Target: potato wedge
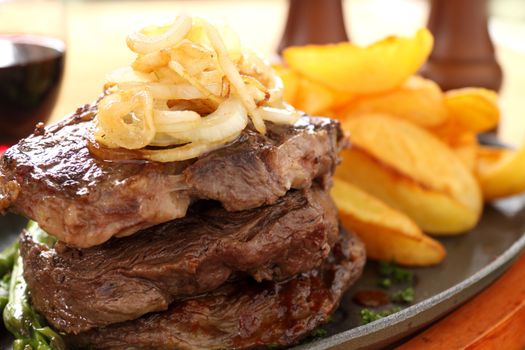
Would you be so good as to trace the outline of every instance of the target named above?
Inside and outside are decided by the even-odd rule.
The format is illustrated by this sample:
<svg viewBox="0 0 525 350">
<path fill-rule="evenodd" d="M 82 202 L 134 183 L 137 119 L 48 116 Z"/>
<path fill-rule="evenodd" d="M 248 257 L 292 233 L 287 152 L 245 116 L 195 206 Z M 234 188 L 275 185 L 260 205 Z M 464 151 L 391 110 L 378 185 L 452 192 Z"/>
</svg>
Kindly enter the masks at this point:
<svg viewBox="0 0 525 350">
<path fill-rule="evenodd" d="M 311 115 L 316 115 L 323 114 L 323 111 L 330 109 L 335 101 L 332 91 L 323 85 L 313 82 L 306 78 L 301 77 L 295 99 L 295 107 Z"/>
<path fill-rule="evenodd" d="M 479 145 L 477 135 L 470 131 L 466 131 L 454 121 L 448 119 L 448 121 L 436 128 L 432 128 L 429 130 L 443 142 L 449 146 L 463 163 L 464 163 L 471 172 L 474 173 L 476 169 L 476 163 L 478 155 L 478 149 Z"/>
<path fill-rule="evenodd" d="M 295 100 L 299 89 L 300 79 L 299 75 L 290 69 L 279 65 L 274 65 L 273 67 L 281 78 L 283 82 L 284 88 L 284 100 L 289 103 L 293 105 L 295 104 Z"/>
<path fill-rule="evenodd" d="M 283 52 L 284 61 L 293 69 L 314 81 L 319 82 L 335 90 L 358 94 L 366 94 L 383 92 L 394 88 L 402 84 L 405 80 L 416 72 L 426 60 L 432 50 L 433 38 L 430 32 L 426 29 L 421 29 L 412 37 L 388 37 L 367 47 L 360 47 L 350 43 L 342 43 L 330 45 L 310 45 L 298 47 L 290 47 Z"/>
<path fill-rule="evenodd" d="M 356 234 L 362 239 L 366 246 L 367 256 L 373 259 L 388 261 L 393 260 L 402 265 L 415 266 L 428 266 L 440 263 L 446 255 L 445 250 L 441 243 L 423 234 L 420 229 L 412 220 L 402 213 L 391 208 L 386 204 L 351 184 L 335 178 L 331 194 L 339 210 L 339 214 L 343 225 Z"/>
<path fill-rule="evenodd" d="M 459 125 L 457 121 L 451 118 L 447 118 L 443 124 L 434 127 L 426 128 L 430 132 L 440 139 L 440 140 L 448 145 L 455 144 L 458 139 L 462 138 L 462 135 L 466 133 L 465 129 Z M 472 133 L 473 132 L 467 132 Z"/>
<path fill-rule="evenodd" d="M 525 191 L 525 144 L 518 150 L 510 150 L 498 148 L 480 147 L 478 154 L 476 173 L 482 189 L 484 199 L 488 201 L 518 194 Z"/>
<path fill-rule="evenodd" d="M 479 145 L 476 134 L 470 133 L 465 133 L 456 136 L 449 145 L 454 152 L 463 162 L 472 173 L 474 173 L 476 168 L 478 153 L 478 149 Z"/>
<path fill-rule="evenodd" d="M 444 101 L 444 95 L 439 86 L 433 81 L 417 76 L 412 76 L 400 86 L 390 91 L 380 94 L 361 96 L 351 103 L 343 112 L 344 117 L 351 117 L 369 113 L 383 113 L 388 114 L 405 119 L 423 127 L 434 127 L 442 124 L 446 121 L 448 114 Z"/>
<path fill-rule="evenodd" d="M 331 108 L 333 110 L 341 109 L 346 107 L 352 101 L 356 99 L 356 95 L 347 92 L 330 89 L 328 90 L 330 90 L 333 97 L 333 102 Z"/>
<path fill-rule="evenodd" d="M 437 234 L 457 234 L 466 231 L 475 226 L 479 219 L 482 209 L 481 191 L 477 182 L 472 174 L 454 152 L 428 131 L 408 122 L 395 118 L 379 115 L 371 115 L 364 117 L 350 119 L 343 123 L 343 128 L 350 133 L 352 146 L 349 150 L 343 151 L 343 163 L 336 172 L 336 176 L 350 182 L 382 200 L 392 207 L 403 212 L 411 218 L 425 231 Z"/>
<path fill-rule="evenodd" d="M 479 144 L 475 133 L 471 131 L 465 131 L 465 128 L 459 125 L 456 121 L 449 118 L 445 123 L 437 127 L 427 129 L 436 136 L 443 142 L 449 146 L 454 152 L 464 163 L 471 172 L 475 172 Z"/>
<path fill-rule="evenodd" d="M 456 120 L 460 127 L 466 130 L 477 133 L 487 131 L 493 129 L 498 125 L 500 118 L 500 112 L 497 101 L 497 93 L 493 91 L 481 88 L 464 88 L 448 91 L 445 95 L 445 103 L 452 119 Z"/>
<path fill-rule="evenodd" d="M 347 105 L 355 96 L 346 92 L 333 90 L 323 85 L 310 80 L 293 71 L 292 69 L 278 65 L 273 66 L 283 81 L 284 87 L 284 97 L 285 101 L 310 114 L 314 114 L 335 117 L 336 115 L 333 111 L 339 107 Z"/>
</svg>

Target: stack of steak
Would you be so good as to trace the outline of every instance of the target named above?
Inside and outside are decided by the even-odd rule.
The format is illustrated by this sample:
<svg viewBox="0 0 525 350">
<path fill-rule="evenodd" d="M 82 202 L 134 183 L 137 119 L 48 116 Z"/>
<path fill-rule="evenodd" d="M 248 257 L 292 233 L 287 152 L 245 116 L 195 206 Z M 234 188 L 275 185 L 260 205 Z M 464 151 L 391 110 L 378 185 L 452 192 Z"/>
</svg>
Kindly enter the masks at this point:
<svg viewBox="0 0 525 350">
<path fill-rule="evenodd" d="M 37 130 L 5 153 L 0 164 L 0 211 L 9 209 L 35 220 L 40 227 L 59 240 L 52 248 L 38 243 L 27 231 L 22 234 L 20 246 L 26 280 L 30 289 L 32 306 L 57 330 L 66 334 L 68 343 L 75 347 L 101 349 L 243 349 L 275 344 L 283 346 L 295 343 L 325 321 L 336 308 L 345 290 L 359 277 L 365 260 L 363 246 L 354 236 L 339 231 L 337 212 L 327 191 L 344 141 L 338 123 L 329 119 L 304 117 L 292 126 L 267 123 L 268 133 L 262 135 L 248 128 L 230 145 L 190 161 L 165 163 L 126 159 L 107 161 L 97 158 L 88 147 L 96 107 L 86 106 L 58 124 Z"/>
</svg>

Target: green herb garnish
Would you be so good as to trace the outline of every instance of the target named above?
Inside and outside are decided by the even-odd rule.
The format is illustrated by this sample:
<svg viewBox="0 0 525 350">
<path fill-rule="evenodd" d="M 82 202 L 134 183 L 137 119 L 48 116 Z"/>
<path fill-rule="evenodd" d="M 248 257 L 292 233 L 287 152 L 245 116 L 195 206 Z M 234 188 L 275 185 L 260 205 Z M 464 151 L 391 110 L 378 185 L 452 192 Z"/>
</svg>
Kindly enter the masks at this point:
<svg viewBox="0 0 525 350">
<path fill-rule="evenodd" d="M 408 287 L 395 293 L 392 297 L 392 301 L 396 302 L 394 303 L 407 304 L 412 303 L 414 299 L 414 290 L 412 287 Z"/>
<path fill-rule="evenodd" d="M 414 273 L 403 268 L 397 266 L 397 265 L 394 261 L 388 262 L 384 262 L 380 262 L 379 269 L 379 274 L 383 277 L 391 279 L 390 283 L 391 282 L 399 283 L 406 282 L 413 283 Z"/>
<path fill-rule="evenodd" d="M 316 328 L 311 334 L 312 337 L 315 338 L 319 338 L 326 337 L 328 333 L 327 332 L 325 329 L 321 328 Z"/>
<path fill-rule="evenodd" d="M 385 289 L 389 289 L 392 285 L 392 280 L 389 278 L 384 278 L 380 280 L 378 284 L 379 286 Z"/>
<path fill-rule="evenodd" d="M 379 311 L 376 311 L 368 309 L 363 309 L 360 311 L 361 321 L 362 319 L 362 324 L 367 324 L 371 322 L 375 321 L 401 311 L 401 307 L 397 306 L 395 306 L 390 308 Z"/>
</svg>

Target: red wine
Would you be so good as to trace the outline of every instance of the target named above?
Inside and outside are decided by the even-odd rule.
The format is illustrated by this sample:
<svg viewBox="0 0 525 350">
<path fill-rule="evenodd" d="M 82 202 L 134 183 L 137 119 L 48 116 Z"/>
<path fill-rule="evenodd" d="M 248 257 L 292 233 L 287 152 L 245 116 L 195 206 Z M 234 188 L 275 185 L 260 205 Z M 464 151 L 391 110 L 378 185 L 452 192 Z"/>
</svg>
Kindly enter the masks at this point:
<svg viewBox="0 0 525 350">
<path fill-rule="evenodd" d="M 57 39 L 34 35 L 0 35 L 0 144 L 13 144 L 20 138 L 28 136 L 33 130 L 36 123 L 47 120 L 56 102 L 64 68 L 65 47 L 63 42 Z"/>
</svg>

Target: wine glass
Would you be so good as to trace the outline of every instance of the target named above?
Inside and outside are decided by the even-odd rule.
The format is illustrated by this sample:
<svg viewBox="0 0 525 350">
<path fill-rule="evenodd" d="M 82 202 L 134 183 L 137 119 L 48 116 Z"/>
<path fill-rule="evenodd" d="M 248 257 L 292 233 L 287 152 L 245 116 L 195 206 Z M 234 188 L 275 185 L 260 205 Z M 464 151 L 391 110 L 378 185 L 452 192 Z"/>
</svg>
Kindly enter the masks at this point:
<svg viewBox="0 0 525 350">
<path fill-rule="evenodd" d="M 65 12 L 63 0 L 0 0 L 0 152 L 20 139 L 31 134 L 38 122 L 44 122 L 49 118 L 57 99 L 64 69 L 65 55 Z"/>
</svg>

